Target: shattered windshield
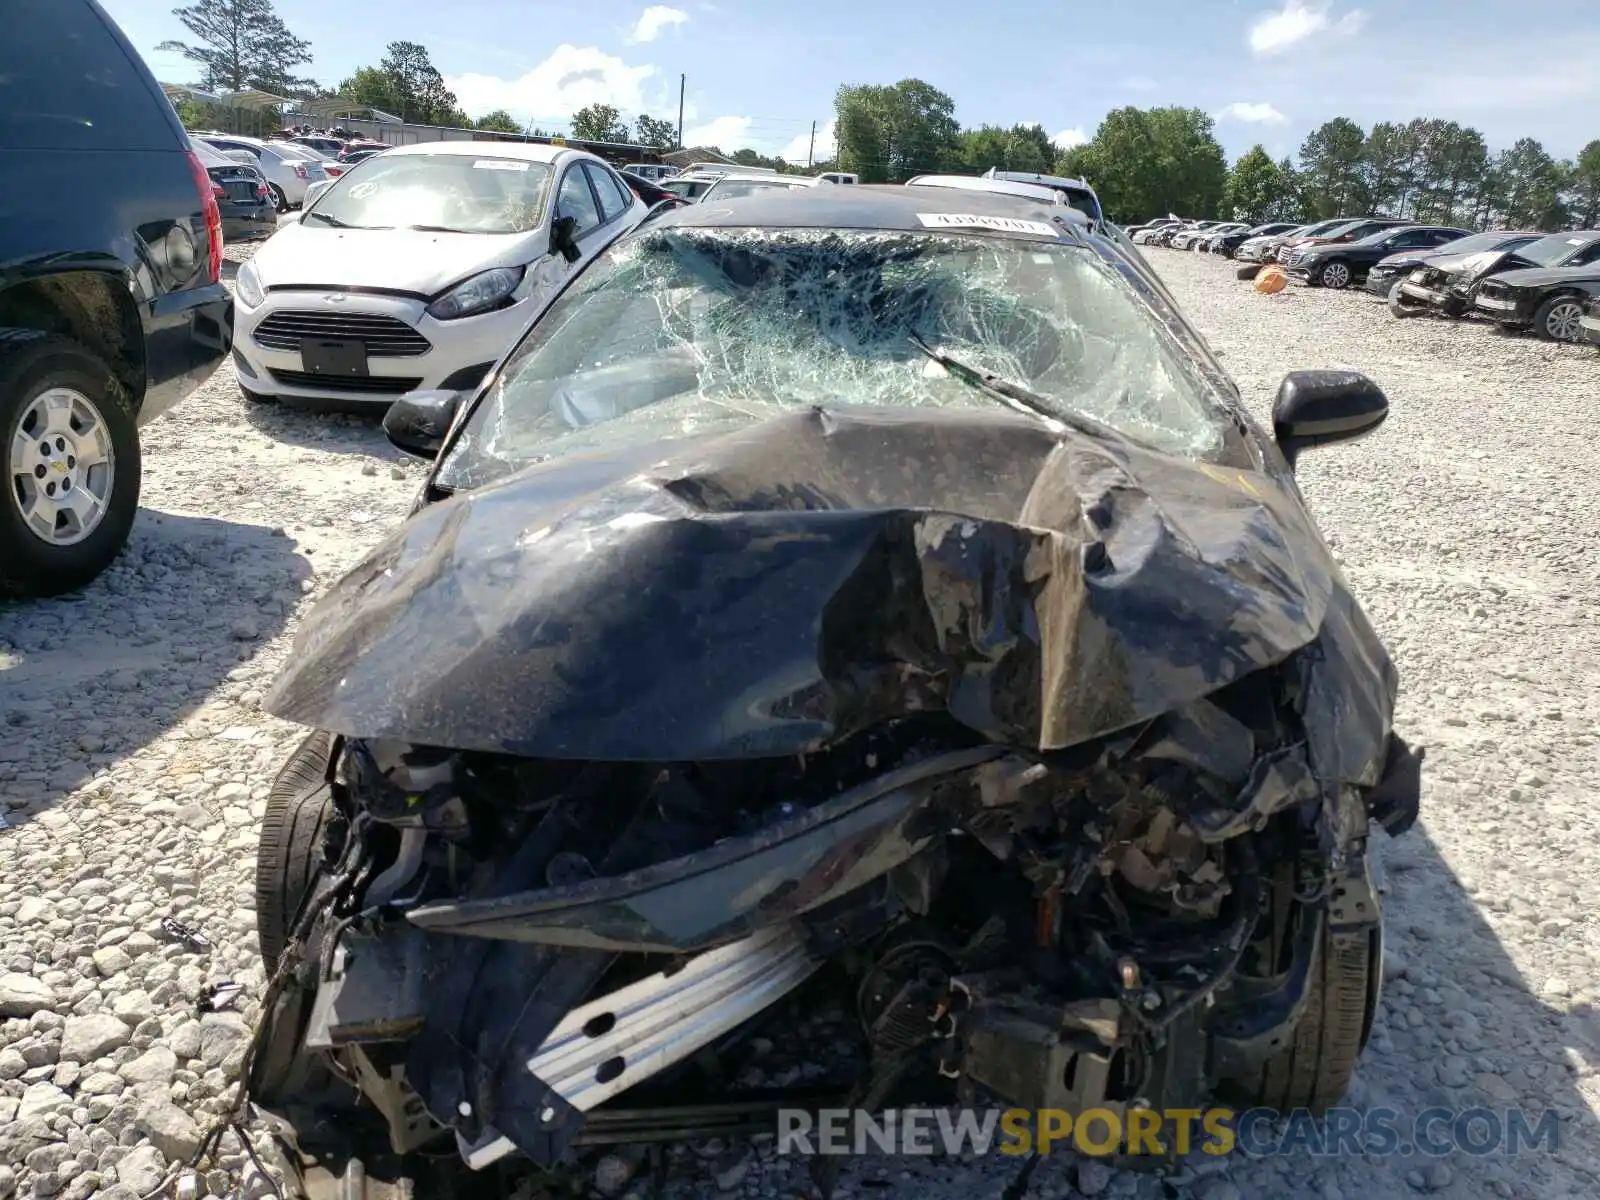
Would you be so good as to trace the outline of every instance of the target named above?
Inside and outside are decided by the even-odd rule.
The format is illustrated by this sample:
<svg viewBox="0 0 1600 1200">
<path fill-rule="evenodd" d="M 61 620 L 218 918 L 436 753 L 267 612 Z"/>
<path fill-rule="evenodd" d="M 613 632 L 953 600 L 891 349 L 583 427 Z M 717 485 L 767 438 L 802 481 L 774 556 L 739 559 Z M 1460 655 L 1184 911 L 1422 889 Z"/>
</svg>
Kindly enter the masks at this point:
<svg viewBox="0 0 1600 1200">
<path fill-rule="evenodd" d="M 440 469 L 436 484 L 450 490 L 480 486 L 523 467 L 563 455 L 728 431 L 808 407 L 993 408 L 1006 402 L 930 358 L 927 348 L 1034 393 L 1051 412 L 1091 418 L 1159 451 L 1208 459 L 1222 455 L 1233 426 L 1218 397 L 1119 274 L 1084 247 L 1039 241 L 936 233 L 810 229 L 667 227 L 625 240 L 602 255 L 536 325 L 479 402 Z"/>
<path fill-rule="evenodd" d="M 1557 234 L 1541 238 L 1525 245 L 1515 251 L 1517 256 L 1540 267 L 1556 266 L 1578 249 L 1589 244 L 1593 239 L 1584 235 Z"/>
</svg>

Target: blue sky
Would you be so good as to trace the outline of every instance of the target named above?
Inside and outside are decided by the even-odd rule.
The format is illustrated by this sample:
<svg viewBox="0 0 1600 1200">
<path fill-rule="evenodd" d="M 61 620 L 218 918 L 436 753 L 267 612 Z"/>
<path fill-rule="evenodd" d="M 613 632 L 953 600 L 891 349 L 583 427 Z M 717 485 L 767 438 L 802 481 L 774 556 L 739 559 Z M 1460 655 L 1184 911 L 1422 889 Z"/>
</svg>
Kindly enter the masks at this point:
<svg viewBox="0 0 1600 1200">
<path fill-rule="evenodd" d="M 310 75 L 333 85 L 357 67 L 376 63 L 390 40 L 421 41 L 472 116 L 500 107 L 550 127 L 591 101 L 613 102 L 629 120 L 640 111 L 676 120 L 679 73 L 687 75 L 686 142 L 752 147 L 803 161 L 812 120 L 826 149 L 834 90 L 841 83 L 888 83 L 915 75 L 951 94 L 964 125 L 1038 121 L 1065 145 L 1091 135 L 1107 110 L 1126 104 L 1195 106 L 1216 115 L 1218 136 L 1232 158 L 1260 140 L 1276 156 L 1294 152 L 1307 131 L 1334 115 L 1372 122 L 1434 115 L 1478 127 L 1496 150 L 1521 136 L 1538 137 L 1557 156 L 1570 156 L 1600 134 L 1600 0 L 1545 0 L 1537 6 L 1498 0 L 1144 0 L 1132 5 L 1019 0 L 720 0 L 644 6 L 635 0 L 585 0 L 578 4 L 500 0 L 277 0 L 277 11 L 314 49 Z M 158 42 L 187 36 L 165 0 L 101 0 L 164 82 L 192 82 L 194 69 L 179 55 L 154 52 Z"/>
</svg>

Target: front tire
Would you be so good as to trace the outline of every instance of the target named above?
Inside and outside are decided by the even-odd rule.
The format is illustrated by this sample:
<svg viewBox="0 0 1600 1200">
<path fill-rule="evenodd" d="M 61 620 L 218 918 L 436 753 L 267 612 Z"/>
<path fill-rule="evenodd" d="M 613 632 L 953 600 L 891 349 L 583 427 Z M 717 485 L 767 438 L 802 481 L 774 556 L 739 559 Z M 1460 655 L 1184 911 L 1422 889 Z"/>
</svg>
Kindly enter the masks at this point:
<svg viewBox="0 0 1600 1200">
<path fill-rule="evenodd" d="M 324 844 L 334 811 L 331 787 L 326 776 L 332 749 L 332 734 L 317 730 L 304 739 L 291 754 L 271 787 L 260 829 L 256 869 L 256 910 L 259 949 L 269 977 L 276 969 L 280 957 L 287 946 L 305 898 L 312 891 L 324 862 Z"/>
<path fill-rule="evenodd" d="M 86 586 L 111 564 L 125 545 L 137 511 L 141 484 L 140 443 L 129 397 L 104 361 L 74 340 L 32 329 L 0 329 L 0 458 L 6 495 L 0 498 L 0 596 L 39 597 L 58 595 Z"/>
<path fill-rule="evenodd" d="M 1353 274 L 1349 265 L 1339 260 L 1333 260 L 1324 265 L 1317 277 L 1318 281 L 1323 287 L 1335 290 L 1341 290 L 1350 286 L 1353 278 Z"/>
<path fill-rule="evenodd" d="M 1286 1041 L 1251 1074 L 1219 1080 L 1219 1090 L 1244 1107 L 1267 1107 L 1283 1113 L 1304 1107 L 1318 1117 L 1345 1097 L 1375 1019 L 1382 968 L 1382 928 L 1381 923 L 1365 931 L 1336 934 L 1324 925 L 1314 948 L 1301 1013 Z M 1270 909 L 1273 943 L 1284 950 L 1295 926 L 1287 896 L 1280 892 Z M 1300 909 L 1301 920 L 1311 915 Z"/>
<path fill-rule="evenodd" d="M 1540 306 L 1534 321 L 1534 331 L 1543 339 L 1553 341 L 1575 343 L 1581 339 L 1582 331 L 1583 303 L 1573 296 L 1558 296 L 1550 299 Z"/>
</svg>

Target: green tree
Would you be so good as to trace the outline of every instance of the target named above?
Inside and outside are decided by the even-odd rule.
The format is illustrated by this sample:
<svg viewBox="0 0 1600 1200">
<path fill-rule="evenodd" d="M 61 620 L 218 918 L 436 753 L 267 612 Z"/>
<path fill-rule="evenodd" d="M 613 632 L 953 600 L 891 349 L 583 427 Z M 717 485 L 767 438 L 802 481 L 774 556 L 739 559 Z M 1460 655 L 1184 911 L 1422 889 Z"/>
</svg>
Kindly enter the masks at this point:
<svg viewBox="0 0 1600 1200">
<path fill-rule="evenodd" d="M 1566 227 L 1569 217 L 1562 194 L 1568 181 L 1561 165 L 1554 160 L 1536 139 L 1523 138 L 1497 156 L 1494 167 L 1499 179 L 1499 215 L 1505 226 L 1545 230 L 1557 230 Z"/>
<path fill-rule="evenodd" d="M 311 61 L 310 43 L 292 34 L 268 0 L 212 0 L 174 9 L 173 13 L 198 41 L 197 46 L 174 40 L 163 41 L 156 50 L 177 52 L 202 68 L 198 86 L 207 89 L 245 90 L 255 88 L 276 94 L 296 97 L 317 91 L 316 81 L 293 75 L 293 69 Z"/>
<path fill-rule="evenodd" d="M 837 90 L 835 102 L 838 151 L 836 156 L 841 169 L 858 173 L 864 183 L 902 181 L 916 174 L 941 171 L 960 162 L 960 127 L 954 116 L 954 102 L 947 94 L 918 79 L 905 79 L 893 85 L 843 85 Z"/>
<path fill-rule="evenodd" d="M 379 67 L 362 67 L 340 84 L 338 95 L 352 104 L 374 108 L 396 116 L 400 116 L 406 103 L 396 79 Z"/>
<path fill-rule="evenodd" d="M 1091 141 L 1058 157 L 1058 170 L 1083 176 L 1095 187 L 1107 212 L 1116 220 L 1131 223 L 1174 212 L 1197 217 L 1211 217 L 1221 208 L 1229 177 L 1225 156 L 1215 137 L 1213 119 L 1201 110 L 1171 107 L 1145 110 L 1130 106 L 1109 112 Z"/>
<path fill-rule="evenodd" d="M 1375 125 L 1367 137 L 1362 156 L 1364 187 L 1375 208 L 1396 216 L 1405 215 L 1415 189 L 1420 148 L 1416 132 L 1417 121 L 1407 125 L 1384 122 Z"/>
<path fill-rule="evenodd" d="M 1569 173 L 1568 205 L 1576 226 L 1585 229 L 1595 228 L 1600 222 L 1600 138 L 1587 144 L 1579 154 Z"/>
<path fill-rule="evenodd" d="M 1368 192 L 1364 158 L 1367 138 L 1361 127 L 1347 118 L 1340 117 L 1327 122 L 1307 136 L 1300 150 L 1300 170 L 1303 194 L 1310 218 L 1324 219 L 1347 214 L 1358 215 L 1369 207 L 1371 198 Z"/>
<path fill-rule="evenodd" d="M 575 113 L 571 122 L 571 136 L 576 139 L 597 141 L 620 142 L 629 142 L 632 136 L 625 122 L 620 121 L 620 111 L 609 104 L 596 103 L 582 108 Z"/>
<path fill-rule="evenodd" d="M 522 133 L 523 128 L 505 109 L 497 109 L 477 119 L 474 123 L 474 127 L 479 130 L 517 134 Z"/>
<path fill-rule="evenodd" d="M 1264 222 L 1280 210 L 1284 200 L 1292 188 L 1292 182 L 1285 178 L 1279 164 L 1275 163 L 1262 145 L 1258 144 L 1237 161 L 1229 175 L 1223 207 L 1233 219 L 1247 221 L 1253 224 Z"/>
<path fill-rule="evenodd" d="M 456 97 L 446 86 L 441 74 L 433 65 L 426 47 L 418 43 L 406 41 L 396 41 L 388 44 L 379 68 L 393 81 L 394 90 L 400 99 L 399 115 L 408 122 L 439 125 L 465 125 L 469 122 L 458 106 Z"/>
<path fill-rule="evenodd" d="M 1042 126 L 1017 124 L 1008 129 L 989 125 L 967 130 L 960 134 L 957 168 L 966 172 L 981 173 L 991 168 L 1006 170 L 1047 173 L 1053 169 L 1056 151 Z"/>
<path fill-rule="evenodd" d="M 638 143 L 665 149 L 674 147 L 677 143 L 677 129 L 673 122 L 640 113 L 634 124 L 634 136 Z"/>
</svg>

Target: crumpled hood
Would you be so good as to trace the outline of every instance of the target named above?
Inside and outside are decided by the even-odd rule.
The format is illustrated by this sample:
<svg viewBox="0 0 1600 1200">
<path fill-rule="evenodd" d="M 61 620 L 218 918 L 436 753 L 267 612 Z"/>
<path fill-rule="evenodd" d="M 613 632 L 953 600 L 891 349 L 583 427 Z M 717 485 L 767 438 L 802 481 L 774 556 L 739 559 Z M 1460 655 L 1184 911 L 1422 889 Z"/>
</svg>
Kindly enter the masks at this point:
<svg viewBox="0 0 1600 1200">
<path fill-rule="evenodd" d="M 1525 260 L 1520 259 L 1515 250 L 1497 250 L 1491 249 L 1461 254 L 1438 255 L 1425 259 L 1424 265 L 1458 277 L 1462 281 L 1475 280 L 1493 271 L 1501 271 L 1522 264 L 1527 265 Z"/>
<path fill-rule="evenodd" d="M 257 251 L 253 259 L 260 282 L 267 288 L 298 285 L 337 288 L 380 288 L 431 296 L 472 275 L 499 266 L 522 265 L 538 255 L 537 234 L 480 234 L 438 233 L 403 230 L 341 230 L 314 222 L 307 224 L 293 223 L 282 228 Z"/>
<path fill-rule="evenodd" d="M 1437 257 L 1433 255 L 1431 250 L 1425 249 L 1413 249 L 1392 254 L 1380 259 L 1375 266 L 1382 268 L 1397 268 L 1427 264 L 1432 265 L 1430 259 Z"/>
<path fill-rule="evenodd" d="M 1543 288 L 1564 283 L 1600 283 L 1600 263 L 1571 267 L 1537 268 L 1524 268 L 1507 270 L 1497 275 L 1497 281 L 1511 287 Z"/>
<path fill-rule="evenodd" d="M 1198 463 L 1046 426 L 1005 412 L 813 410 L 771 420 L 736 433 L 600 458 L 560 459 L 422 509 L 338 583 L 309 615 L 263 706 L 279 717 L 345 734 L 526 756 L 671 761 L 805 753 L 893 716 L 941 709 L 991 740 L 1045 751 L 1071 746 L 1167 712 L 1321 640 L 1299 677 L 1320 774 L 1372 783 L 1386 743 L 1396 684 L 1392 668 L 1295 493 L 1267 475 Z"/>
</svg>

